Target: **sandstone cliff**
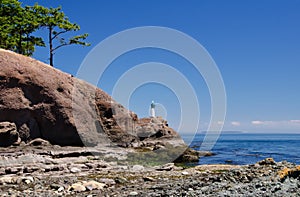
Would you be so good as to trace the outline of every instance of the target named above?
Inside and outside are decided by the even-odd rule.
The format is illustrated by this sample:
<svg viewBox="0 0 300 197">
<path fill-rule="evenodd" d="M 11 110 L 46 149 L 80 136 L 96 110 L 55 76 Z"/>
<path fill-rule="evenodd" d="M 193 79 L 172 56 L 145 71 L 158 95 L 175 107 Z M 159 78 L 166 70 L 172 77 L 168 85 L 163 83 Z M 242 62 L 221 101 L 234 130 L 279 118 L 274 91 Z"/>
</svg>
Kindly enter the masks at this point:
<svg viewBox="0 0 300 197">
<path fill-rule="evenodd" d="M 121 105 L 115 101 L 107 94 L 100 89 L 93 86 L 68 74 L 62 72 L 48 65 L 31 58 L 27 57 L 8 51 L 0 49 L 0 122 L 5 122 L 14 123 L 19 137 L 22 141 L 27 142 L 36 138 L 41 138 L 58 145 L 93 146 L 101 144 L 114 144 L 124 147 L 129 147 L 150 146 L 153 148 L 158 144 L 165 145 L 166 140 L 170 142 L 175 140 L 180 145 L 184 144 L 179 135 L 172 129 L 168 125 L 166 121 L 160 118 L 149 118 L 139 119 L 136 114 L 126 109 Z"/>
</svg>

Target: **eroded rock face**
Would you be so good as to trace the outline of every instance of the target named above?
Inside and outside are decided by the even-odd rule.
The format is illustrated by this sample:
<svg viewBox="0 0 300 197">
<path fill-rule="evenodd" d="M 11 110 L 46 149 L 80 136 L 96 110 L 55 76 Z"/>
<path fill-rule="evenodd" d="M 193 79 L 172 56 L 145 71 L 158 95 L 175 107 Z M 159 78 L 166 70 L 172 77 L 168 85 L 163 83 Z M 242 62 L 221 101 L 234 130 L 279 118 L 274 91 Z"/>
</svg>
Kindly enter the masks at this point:
<svg viewBox="0 0 300 197">
<path fill-rule="evenodd" d="M 0 122 L 7 121 L 14 123 L 21 139 L 26 142 L 36 138 L 40 138 L 48 141 L 52 144 L 64 145 L 89 146 L 93 146 L 101 144 L 116 144 L 123 147 L 131 147 L 134 143 L 151 139 L 155 140 L 164 139 L 180 139 L 179 135 L 167 125 L 166 121 L 159 119 L 138 119 L 137 115 L 126 109 L 101 90 L 85 82 L 60 71 L 48 65 L 28 57 L 23 56 L 12 52 L 0 49 Z"/>
<path fill-rule="evenodd" d="M 71 105 L 72 98 L 71 94 L 73 81 L 72 77 L 33 59 L 7 51 L 1 49 L 0 54 L 0 121 L 9 121 L 15 123 L 21 138 L 24 142 L 36 138 L 43 138 L 55 144 L 66 145 L 83 145 L 72 120 Z"/>
</svg>

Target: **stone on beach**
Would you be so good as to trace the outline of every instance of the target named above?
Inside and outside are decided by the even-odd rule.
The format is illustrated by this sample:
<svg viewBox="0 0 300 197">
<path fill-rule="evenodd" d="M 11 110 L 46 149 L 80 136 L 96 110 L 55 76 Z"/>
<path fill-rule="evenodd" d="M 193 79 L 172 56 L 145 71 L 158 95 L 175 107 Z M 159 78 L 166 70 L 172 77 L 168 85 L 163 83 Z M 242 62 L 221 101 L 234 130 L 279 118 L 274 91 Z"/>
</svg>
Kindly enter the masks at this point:
<svg viewBox="0 0 300 197">
<path fill-rule="evenodd" d="M 103 189 L 106 185 L 107 184 L 97 182 L 97 181 L 92 180 L 90 181 L 84 181 L 75 183 L 71 185 L 68 189 L 68 191 L 72 191 L 79 192 L 95 190 L 103 190 Z"/>
<path fill-rule="evenodd" d="M 18 134 L 17 129 L 15 123 L 9 122 L 0 122 L 0 146 L 4 146 L 4 147 L 19 143 L 20 143 L 19 132 Z M 2 114 L 1 115 L 2 117 Z"/>
</svg>

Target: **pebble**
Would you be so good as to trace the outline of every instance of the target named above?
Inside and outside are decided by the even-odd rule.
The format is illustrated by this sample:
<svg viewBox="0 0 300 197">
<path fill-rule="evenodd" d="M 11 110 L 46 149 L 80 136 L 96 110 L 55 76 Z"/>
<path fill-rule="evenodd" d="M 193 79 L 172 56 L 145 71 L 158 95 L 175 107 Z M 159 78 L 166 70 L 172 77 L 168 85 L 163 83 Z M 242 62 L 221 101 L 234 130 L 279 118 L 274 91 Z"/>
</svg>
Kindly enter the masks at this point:
<svg viewBox="0 0 300 197">
<path fill-rule="evenodd" d="M 50 187 L 51 189 L 58 190 L 61 186 L 58 184 L 51 184 Z"/>
<path fill-rule="evenodd" d="M 7 176 L 2 176 L 4 177 L 0 177 L 0 184 L 3 184 L 1 185 L 6 184 L 12 184 L 17 183 L 17 177 Z"/>
<path fill-rule="evenodd" d="M 102 178 L 98 181 L 105 184 L 106 185 L 111 186 L 116 184 L 115 180 L 107 178 Z"/>
<path fill-rule="evenodd" d="M 70 170 L 70 172 L 75 173 L 81 172 L 81 169 L 74 167 L 73 166 Z"/>
<path fill-rule="evenodd" d="M 58 192 L 62 192 L 64 189 L 64 187 L 60 186 L 57 190 Z"/>
<path fill-rule="evenodd" d="M 129 181 L 125 178 L 123 177 L 117 177 L 115 180 L 115 182 L 119 184 L 123 184 Z"/>
<path fill-rule="evenodd" d="M 135 165 L 132 167 L 132 171 L 138 172 L 139 171 L 143 171 L 144 170 L 144 166 L 139 165 Z"/>
<path fill-rule="evenodd" d="M 49 186 L 51 187 L 49 188 L 59 191 L 57 192 L 62 192 L 64 189 L 64 187 L 58 184 L 53 184 Z"/>
<path fill-rule="evenodd" d="M 137 196 L 138 194 L 138 192 L 133 191 L 132 193 L 131 191 L 129 195 L 132 196 Z"/>
<path fill-rule="evenodd" d="M 86 182 L 84 180 L 83 185 L 83 186 L 87 188 L 85 189 L 91 190 L 89 191 L 94 190 L 104 190 L 102 189 L 106 186 L 105 185 L 104 183 L 100 183 L 96 181 L 92 181 L 94 180 Z"/>
<path fill-rule="evenodd" d="M 84 186 L 80 183 L 75 183 L 71 185 L 68 190 L 69 191 L 81 192 L 86 191 L 86 187 Z"/>
<path fill-rule="evenodd" d="M 34 178 L 30 176 L 26 176 L 28 177 L 22 177 L 20 178 L 21 182 L 25 182 L 23 183 L 29 184 L 34 182 Z"/>
<path fill-rule="evenodd" d="M 143 177 L 144 182 L 145 181 L 154 182 L 156 180 L 154 178 L 150 177 Z"/>
</svg>

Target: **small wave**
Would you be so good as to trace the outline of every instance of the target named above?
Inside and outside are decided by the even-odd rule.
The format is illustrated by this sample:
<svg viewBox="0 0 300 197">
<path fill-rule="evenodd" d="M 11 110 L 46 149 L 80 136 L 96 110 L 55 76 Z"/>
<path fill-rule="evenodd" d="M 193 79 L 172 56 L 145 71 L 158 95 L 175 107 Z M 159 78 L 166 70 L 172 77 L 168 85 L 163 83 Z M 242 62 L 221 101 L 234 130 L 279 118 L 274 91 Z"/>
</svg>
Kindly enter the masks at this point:
<svg viewBox="0 0 300 197">
<path fill-rule="evenodd" d="M 261 154 L 248 154 L 244 153 L 246 154 L 242 153 L 236 153 L 237 156 L 247 156 L 256 157 L 260 157 L 264 155 Z"/>
</svg>

